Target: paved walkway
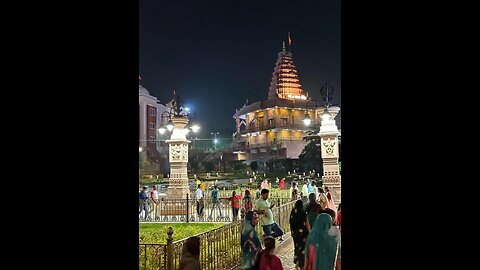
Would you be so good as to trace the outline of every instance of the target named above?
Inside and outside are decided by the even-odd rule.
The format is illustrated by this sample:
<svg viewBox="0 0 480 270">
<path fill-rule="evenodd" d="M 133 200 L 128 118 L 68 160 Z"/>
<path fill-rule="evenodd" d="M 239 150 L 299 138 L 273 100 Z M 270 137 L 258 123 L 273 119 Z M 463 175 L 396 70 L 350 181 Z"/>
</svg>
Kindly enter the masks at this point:
<svg viewBox="0 0 480 270">
<path fill-rule="evenodd" d="M 281 259 L 283 268 L 285 270 L 294 270 L 295 268 L 295 264 L 293 263 L 294 253 L 294 246 L 293 239 L 290 235 L 290 233 L 289 233 L 284 237 L 285 241 L 277 246 L 275 250 L 275 254 Z"/>
</svg>

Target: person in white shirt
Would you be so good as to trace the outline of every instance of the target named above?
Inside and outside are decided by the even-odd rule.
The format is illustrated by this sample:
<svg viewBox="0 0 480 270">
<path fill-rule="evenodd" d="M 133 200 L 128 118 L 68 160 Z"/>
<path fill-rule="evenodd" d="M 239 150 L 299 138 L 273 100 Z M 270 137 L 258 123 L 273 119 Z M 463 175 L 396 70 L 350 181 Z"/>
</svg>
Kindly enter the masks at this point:
<svg viewBox="0 0 480 270">
<path fill-rule="evenodd" d="M 156 185 L 154 185 L 150 193 L 150 198 L 151 202 L 150 202 L 152 206 L 151 208 L 151 212 L 149 213 L 153 213 L 155 219 L 158 215 L 157 211 L 158 199 L 158 193 Z"/>
<path fill-rule="evenodd" d="M 195 196 L 197 208 L 197 213 L 200 217 L 201 216 L 203 215 L 204 205 L 204 192 L 201 188 L 201 184 L 199 184 L 196 191 L 195 192 Z"/>
<path fill-rule="evenodd" d="M 313 192 L 315 195 L 315 200 L 317 200 L 319 195 L 318 187 L 316 185 L 316 181 L 312 180 L 312 183 L 311 181 L 313 188 L 312 186 Z"/>
<path fill-rule="evenodd" d="M 302 197 L 302 201 L 305 205 L 308 201 L 308 195 L 309 195 L 307 183 L 304 183 L 303 187 L 302 188 L 302 193 L 301 195 Z"/>
</svg>

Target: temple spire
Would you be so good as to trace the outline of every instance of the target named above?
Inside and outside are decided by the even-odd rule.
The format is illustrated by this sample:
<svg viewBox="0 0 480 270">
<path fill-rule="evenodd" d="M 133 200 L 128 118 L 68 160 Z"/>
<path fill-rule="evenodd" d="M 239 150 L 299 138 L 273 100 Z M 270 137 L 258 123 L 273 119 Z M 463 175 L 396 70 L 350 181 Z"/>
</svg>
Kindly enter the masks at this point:
<svg viewBox="0 0 480 270">
<path fill-rule="evenodd" d="M 292 53 L 286 50 L 286 43 L 287 42 L 283 41 L 283 46 L 282 51 L 278 53 L 278 57 L 272 74 L 272 78 L 269 89 L 268 95 L 268 99 L 280 98 L 283 99 L 295 100 L 299 99 L 302 100 L 306 100 L 307 96 L 303 93 L 302 88 L 298 75 L 297 70 L 293 61 Z M 291 39 L 289 34 L 289 43 L 291 43 Z"/>
</svg>

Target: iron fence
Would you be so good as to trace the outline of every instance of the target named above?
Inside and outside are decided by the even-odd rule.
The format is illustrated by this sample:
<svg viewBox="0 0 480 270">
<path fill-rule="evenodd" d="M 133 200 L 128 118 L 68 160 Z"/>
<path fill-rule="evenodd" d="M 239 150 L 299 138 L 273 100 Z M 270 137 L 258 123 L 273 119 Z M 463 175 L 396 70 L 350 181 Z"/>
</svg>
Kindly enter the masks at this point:
<svg viewBox="0 0 480 270">
<path fill-rule="evenodd" d="M 231 201 L 228 198 L 225 193 L 220 193 L 219 201 L 214 203 L 209 197 L 199 201 L 192 199 L 192 195 L 187 195 L 185 199 L 173 199 L 161 198 L 156 204 L 153 200 L 149 199 L 145 202 L 142 201 L 139 206 L 139 222 L 230 222 L 239 219 L 240 212 L 244 207 L 243 200 L 240 198 L 240 207 L 238 210 L 234 210 L 231 205 Z M 269 200 L 274 202 L 278 205 L 282 205 L 291 201 L 291 198 L 279 197 L 270 197 Z M 255 204 L 256 197 L 252 198 L 252 203 Z"/>
<path fill-rule="evenodd" d="M 242 221 L 238 220 L 209 231 L 195 235 L 200 238 L 200 253 L 199 258 L 202 270 L 229 270 L 234 269 L 240 264 L 242 256 L 240 241 L 241 237 Z M 179 269 L 182 251 L 186 238 L 173 242 L 173 229 L 170 227 L 167 232 L 167 244 L 139 244 L 139 270 L 168 270 Z M 296 202 L 288 202 L 272 209 L 274 215 L 274 219 L 277 223 L 284 231 L 285 233 L 290 231 L 289 220 L 290 213 Z M 260 235 L 264 235 L 261 226 L 257 226 L 257 231 Z M 240 217 L 243 219 L 243 210 Z M 271 202 L 280 203 L 278 200 Z"/>
<path fill-rule="evenodd" d="M 242 257 L 240 244 L 241 232 L 240 220 L 194 236 L 200 237 L 200 253 L 199 258 L 202 270 L 222 270 L 233 269 L 239 265 Z M 167 240 L 167 244 L 139 244 L 139 270 L 168 270 L 179 269 L 182 251 L 187 238 L 173 242 L 173 230 L 171 226 L 167 232 L 168 236 Z"/>
</svg>

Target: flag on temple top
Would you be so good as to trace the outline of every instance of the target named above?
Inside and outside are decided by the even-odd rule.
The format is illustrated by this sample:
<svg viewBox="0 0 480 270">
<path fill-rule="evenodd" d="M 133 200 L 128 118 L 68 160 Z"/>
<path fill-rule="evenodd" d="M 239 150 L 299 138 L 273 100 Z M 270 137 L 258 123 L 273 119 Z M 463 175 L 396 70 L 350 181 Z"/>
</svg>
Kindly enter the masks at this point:
<svg viewBox="0 0 480 270">
<path fill-rule="evenodd" d="M 291 39 L 290 32 L 288 32 L 288 41 L 289 47 L 291 45 L 292 41 Z"/>
</svg>

